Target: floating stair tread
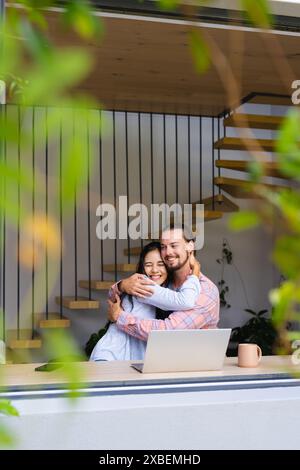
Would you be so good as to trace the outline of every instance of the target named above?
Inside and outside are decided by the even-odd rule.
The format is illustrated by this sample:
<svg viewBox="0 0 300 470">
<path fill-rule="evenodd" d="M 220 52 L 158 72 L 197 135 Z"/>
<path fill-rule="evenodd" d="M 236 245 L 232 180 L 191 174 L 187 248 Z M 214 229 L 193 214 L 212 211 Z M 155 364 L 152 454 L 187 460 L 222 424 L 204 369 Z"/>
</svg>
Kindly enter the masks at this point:
<svg viewBox="0 0 300 470">
<path fill-rule="evenodd" d="M 233 118 L 233 114 L 224 119 L 223 123 L 225 127 L 237 127 L 252 128 L 272 130 L 277 130 L 283 122 L 284 116 L 272 116 L 262 115 L 248 114 L 236 113 Z"/>
<path fill-rule="evenodd" d="M 228 193 L 232 196 L 238 198 L 257 198 L 258 196 L 252 191 L 253 183 L 249 181 L 223 177 L 214 177 L 214 183 L 219 186 Z M 258 185 L 274 190 L 278 190 L 284 188 L 283 186 L 275 185 L 265 183 L 261 183 Z"/>
<path fill-rule="evenodd" d="M 128 249 L 129 248 L 124 249 L 124 253 L 125 257 L 126 255 L 127 257 L 130 252 L 130 256 L 139 256 L 139 255 L 141 252 L 141 247 L 131 247 Z"/>
<path fill-rule="evenodd" d="M 99 308 L 100 303 L 98 301 L 84 297 L 80 297 L 78 296 L 76 300 L 75 297 L 67 296 L 66 298 L 65 295 L 62 299 L 62 306 L 71 309 L 95 309 Z M 56 302 L 59 306 L 61 303 L 61 297 L 56 297 Z"/>
<path fill-rule="evenodd" d="M 122 264 L 117 264 L 116 267 L 117 272 L 134 272 L 136 269 L 136 264 L 131 264 L 133 263 L 127 264 L 129 263 L 124 263 Z M 104 271 L 109 272 L 115 272 L 115 264 L 104 264 L 103 267 Z"/>
<path fill-rule="evenodd" d="M 39 327 L 39 328 L 43 329 L 54 328 L 66 328 L 70 327 L 71 323 L 69 319 L 65 317 L 61 317 L 59 313 L 53 312 L 49 313 L 47 318 L 46 313 L 44 313 L 36 314 L 37 319 Z"/>
<path fill-rule="evenodd" d="M 281 96 L 283 95 L 275 95 L 271 96 L 267 94 L 266 95 L 262 94 L 263 95 L 255 94 L 249 101 L 249 103 L 263 104 L 272 105 L 287 106 L 291 106 L 291 96 L 289 95 Z"/>
<path fill-rule="evenodd" d="M 214 143 L 214 149 L 235 150 L 243 150 L 247 151 L 249 149 L 258 151 L 262 150 L 269 151 L 274 151 L 276 143 L 276 140 L 272 139 L 243 139 L 235 137 L 225 137 Z M 248 146 L 247 148 L 245 140 L 247 140 Z"/>
<path fill-rule="evenodd" d="M 251 161 L 237 160 L 217 160 L 215 165 L 219 168 L 241 171 L 249 172 L 249 164 L 251 164 Z M 280 172 L 280 168 L 278 162 L 261 162 L 265 176 L 269 176 L 288 179 Z"/>
<path fill-rule="evenodd" d="M 239 211 L 239 206 L 232 201 L 226 196 L 223 194 L 218 194 L 213 197 L 209 197 L 202 200 L 202 203 L 208 208 L 213 209 L 213 198 L 214 200 L 214 208 L 216 211 L 220 211 L 223 213 L 231 212 L 235 212 Z"/>
<path fill-rule="evenodd" d="M 19 349 L 38 349 L 42 347 L 42 342 L 39 336 L 34 332 L 34 337 L 32 338 L 32 329 L 22 329 L 20 330 L 7 330 L 6 335 L 6 343 L 8 347 L 12 350 Z"/>
<path fill-rule="evenodd" d="M 89 285 L 92 290 L 108 290 L 113 285 L 113 281 L 105 281 L 91 280 L 90 282 L 87 280 L 80 280 L 79 283 L 80 288 L 89 289 Z"/>
</svg>

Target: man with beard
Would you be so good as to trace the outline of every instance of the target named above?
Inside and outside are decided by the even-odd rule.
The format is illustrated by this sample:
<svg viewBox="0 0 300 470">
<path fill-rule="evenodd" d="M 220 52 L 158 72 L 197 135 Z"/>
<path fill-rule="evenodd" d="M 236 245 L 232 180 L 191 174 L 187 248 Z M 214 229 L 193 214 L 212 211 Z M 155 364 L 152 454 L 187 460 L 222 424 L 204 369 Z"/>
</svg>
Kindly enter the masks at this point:
<svg viewBox="0 0 300 470">
<path fill-rule="evenodd" d="M 150 297 L 152 293 L 151 287 L 152 281 L 147 279 L 142 274 L 135 274 L 119 282 L 113 286 L 110 292 L 110 296 L 114 302 L 109 301 L 109 305 L 108 316 L 111 322 L 115 322 L 118 328 L 131 335 L 143 340 L 147 341 L 149 331 L 154 330 L 216 328 L 219 318 L 219 293 L 218 289 L 214 283 L 201 273 L 199 277 L 200 289 L 200 294 L 191 310 L 177 311 L 172 313 L 163 320 L 153 319 L 144 319 L 136 318 L 133 314 L 122 311 L 119 295 L 125 293 L 142 298 Z M 160 240 L 161 246 L 161 256 L 171 276 L 172 281 L 168 287 L 177 291 L 191 272 L 190 259 L 194 252 L 194 238 L 184 229 L 175 225 L 162 231 Z"/>
</svg>

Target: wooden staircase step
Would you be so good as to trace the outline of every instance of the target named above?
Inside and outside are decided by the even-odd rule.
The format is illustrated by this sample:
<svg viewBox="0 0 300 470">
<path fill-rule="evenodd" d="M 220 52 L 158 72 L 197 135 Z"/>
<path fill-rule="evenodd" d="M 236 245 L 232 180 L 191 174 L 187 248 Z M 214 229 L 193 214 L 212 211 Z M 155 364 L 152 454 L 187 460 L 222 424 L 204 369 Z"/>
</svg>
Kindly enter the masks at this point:
<svg viewBox="0 0 300 470">
<path fill-rule="evenodd" d="M 129 248 L 124 249 L 124 252 L 123 250 L 125 256 L 128 256 L 129 253 L 131 257 L 132 256 L 139 256 L 141 252 L 141 247 L 131 247 L 128 249 Z"/>
<path fill-rule="evenodd" d="M 98 309 L 100 304 L 99 301 L 94 300 L 79 296 L 78 296 L 76 300 L 75 297 L 69 296 L 64 296 L 62 299 L 62 306 L 71 309 Z M 61 297 L 56 297 L 56 302 L 59 306 L 61 303 Z"/>
<path fill-rule="evenodd" d="M 247 151 L 248 149 L 245 144 L 245 140 L 235 137 L 224 137 L 214 143 L 214 149 L 235 150 L 243 150 Z M 251 150 L 255 151 L 259 151 L 263 150 L 272 152 L 275 150 L 276 140 L 272 139 L 247 139 L 248 145 Z"/>
<path fill-rule="evenodd" d="M 89 289 L 89 284 L 91 287 L 91 289 L 96 290 L 109 290 L 110 288 L 114 283 L 113 281 L 105 281 L 91 280 L 90 282 L 87 280 L 80 280 L 79 283 L 80 288 Z"/>
<path fill-rule="evenodd" d="M 267 95 L 261 94 L 262 95 L 256 94 L 249 100 L 249 103 L 262 104 L 272 105 L 287 106 L 291 106 L 291 96 L 289 95 L 271 95 L 265 94 Z"/>
<path fill-rule="evenodd" d="M 135 272 L 136 270 L 136 264 L 132 264 L 124 263 L 122 264 L 117 264 L 117 272 Z M 115 264 L 104 264 L 103 267 L 104 271 L 109 272 L 115 272 Z"/>
<path fill-rule="evenodd" d="M 59 313 L 54 312 L 48 313 L 47 317 L 46 313 L 42 313 L 36 314 L 37 321 L 39 326 L 39 328 L 43 329 L 56 328 L 66 328 L 70 327 L 71 323 L 69 319 L 65 317 L 61 317 Z"/>
<path fill-rule="evenodd" d="M 223 217 L 223 213 L 215 208 L 215 210 L 204 210 L 204 221 L 206 221 L 206 222 L 220 219 Z M 193 207 L 193 215 L 196 215 L 196 208 L 194 204 Z M 197 203 L 193 203 L 196 204 L 202 204 L 199 202 Z M 194 227 L 193 225 L 193 229 L 194 231 Z"/>
<path fill-rule="evenodd" d="M 12 350 L 19 349 L 38 349 L 42 347 L 42 342 L 40 338 L 36 333 L 32 334 L 32 329 L 22 329 L 20 330 L 7 330 L 6 335 L 6 343 L 8 347 Z"/>
<path fill-rule="evenodd" d="M 237 114 L 231 115 L 224 119 L 223 123 L 225 127 L 236 127 L 251 128 L 273 130 L 277 130 L 283 122 L 284 116 L 273 116 L 261 115 L 249 114 L 235 113 Z"/>
<path fill-rule="evenodd" d="M 234 170 L 238 171 L 249 172 L 249 165 L 252 162 L 241 160 L 216 160 L 216 166 L 219 168 Z M 278 162 L 261 162 L 264 175 L 269 176 L 281 178 L 288 179 L 287 177 L 280 172 L 280 168 Z"/>
<path fill-rule="evenodd" d="M 207 222 L 219 219 L 223 217 L 223 213 L 219 211 L 215 210 L 208 210 L 204 209 L 204 222 Z M 200 214 L 198 213 L 197 215 L 196 211 L 196 204 L 201 204 L 201 202 L 194 202 L 192 208 L 192 222 L 193 220 L 192 230 L 194 231 L 196 230 L 195 217 Z M 149 240 L 153 239 L 154 240 L 158 240 L 160 237 L 160 230 L 156 235 L 155 233 L 153 238 L 151 238 L 151 234 L 150 232 L 148 236 Z M 170 223 L 174 223 L 174 217 L 170 217 Z M 183 223 L 184 221 L 184 215 L 183 217 Z"/>
<path fill-rule="evenodd" d="M 260 197 L 253 191 L 253 183 L 249 181 L 223 177 L 215 177 L 214 180 L 215 185 L 219 186 L 223 190 L 232 196 L 236 198 L 248 199 L 251 198 L 256 198 Z M 263 183 L 264 184 L 260 184 L 255 186 L 263 186 L 270 189 L 274 190 L 278 190 L 284 188 L 283 186 L 269 184 Z"/>
<path fill-rule="evenodd" d="M 213 208 L 213 198 L 214 200 L 214 208 L 216 211 L 220 211 L 223 213 L 235 212 L 239 211 L 239 206 L 236 204 L 226 196 L 223 194 L 219 194 L 212 197 L 210 197 L 203 199 L 202 203 L 208 208 L 212 210 Z"/>
<path fill-rule="evenodd" d="M 14 363 L 13 356 L 13 351 L 9 348 L 7 346 L 6 351 L 5 364 L 12 364 Z"/>
</svg>

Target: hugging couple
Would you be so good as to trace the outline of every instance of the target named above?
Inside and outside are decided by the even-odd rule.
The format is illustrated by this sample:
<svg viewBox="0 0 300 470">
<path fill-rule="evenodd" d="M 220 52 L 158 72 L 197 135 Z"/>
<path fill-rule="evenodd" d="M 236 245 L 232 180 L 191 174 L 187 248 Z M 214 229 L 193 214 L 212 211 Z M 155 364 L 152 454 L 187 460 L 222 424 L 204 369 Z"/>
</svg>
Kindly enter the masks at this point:
<svg viewBox="0 0 300 470">
<path fill-rule="evenodd" d="M 90 361 L 130 360 L 143 360 L 145 352 L 148 335 L 151 330 L 216 328 L 219 318 L 219 291 L 215 284 L 200 272 L 200 265 L 194 256 L 194 239 L 192 233 L 188 234 L 186 228 L 174 225 L 162 231 L 160 241 L 147 244 L 142 251 L 137 267 L 137 273 L 113 285 L 109 293 L 108 308 L 108 317 L 111 322 L 106 333 L 98 342 L 92 352 Z"/>
</svg>

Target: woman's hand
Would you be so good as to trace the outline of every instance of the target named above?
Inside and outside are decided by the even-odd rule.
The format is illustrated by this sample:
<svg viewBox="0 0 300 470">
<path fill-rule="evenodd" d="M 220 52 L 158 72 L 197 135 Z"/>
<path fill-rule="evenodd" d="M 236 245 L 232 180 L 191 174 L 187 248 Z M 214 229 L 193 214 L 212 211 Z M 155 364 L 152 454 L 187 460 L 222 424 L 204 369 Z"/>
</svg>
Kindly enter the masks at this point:
<svg viewBox="0 0 300 470">
<path fill-rule="evenodd" d="M 118 319 L 122 311 L 121 305 L 121 301 L 120 297 L 116 294 L 115 299 L 116 297 L 116 301 L 114 302 L 110 301 L 112 300 L 107 300 L 108 305 L 108 309 L 107 313 L 108 319 L 112 322 L 116 322 Z"/>
<path fill-rule="evenodd" d="M 195 257 L 193 251 L 190 255 L 189 259 L 190 267 L 192 271 L 192 274 L 198 277 L 200 276 L 201 268 L 200 264 L 196 258 Z"/>
<path fill-rule="evenodd" d="M 146 298 L 152 295 L 154 291 L 149 287 L 155 285 L 155 282 L 141 274 L 137 273 L 127 278 L 123 279 L 119 284 L 119 288 L 122 292 L 138 297 L 142 298 Z"/>
</svg>

